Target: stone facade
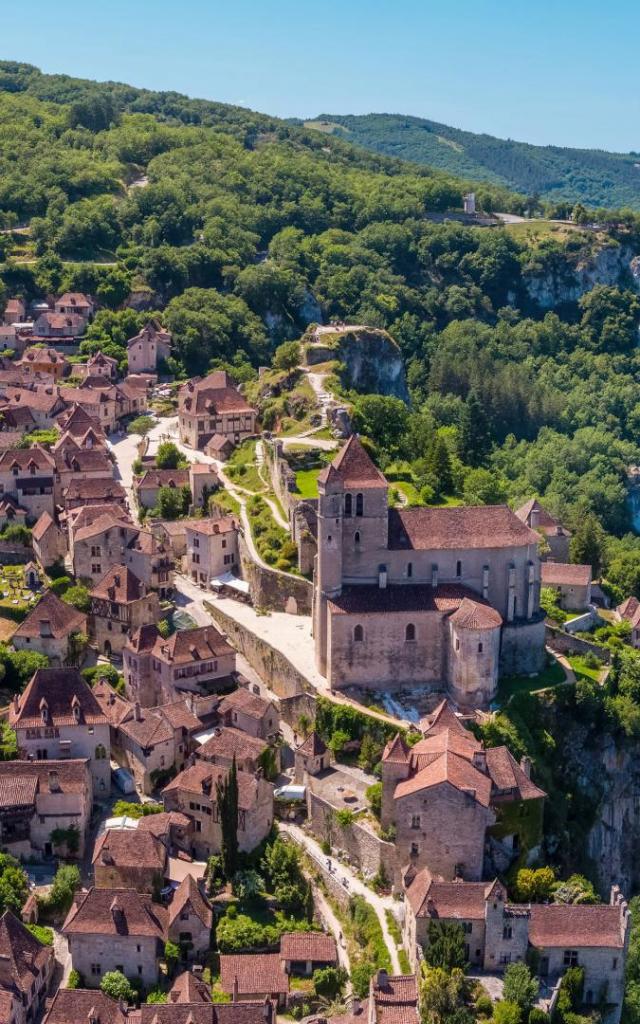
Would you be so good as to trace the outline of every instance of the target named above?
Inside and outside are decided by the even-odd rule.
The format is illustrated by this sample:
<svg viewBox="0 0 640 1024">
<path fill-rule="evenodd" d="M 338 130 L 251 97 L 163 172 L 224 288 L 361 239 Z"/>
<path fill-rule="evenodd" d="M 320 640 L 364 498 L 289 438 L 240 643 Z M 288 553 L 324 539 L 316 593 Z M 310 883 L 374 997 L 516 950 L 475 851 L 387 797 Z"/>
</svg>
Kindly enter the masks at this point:
<svg viewBox="0 0 640 1024">
<path fill-rule="evenodd" d="M 213 626 L 177 631 L 167 639 L 160 636 L 155 625 L 148 625 L 137 631 L 125 645 L 123 653 L 123 664 L 126 688 L 130 698 L 146 708 L 173 700 L 185 692 L 196 693 L 213 690 L 228 684 L 236 669 L 236 654 L 223 635 Z"/>
<path fill-rule="evenodd" d="M 0 763 L 0 786 L 3 795 L 0 799 L 0 840 L 3 848 L 16 856 L 33 857 L 51 856 L 55 852 L 67 853 L 65 846 L 57 847 L 51 835 L 56 830 L 77 829 L 78 837 L 77 855 L 83 856 L 86 832 L 89 826 L 92 807 L 93 783 L 87 760 L 69 760 L 59 761 L 9 761 Z"/>
<path fill-rule="evenodd" d="M 142 626 L 159 621 L 161 615 L 158 595 L 153 591 L 147 591 L 143 583 L 125 565 L 116 565 L 108 572 L 91 592 L 91 610 L 89 620 L 90 635 L 95 642 L 99 650 L 108 656 L 121 655 L 130 635 Z"/>
<path fill-rule="evenodd" d="M 181 387 L 179 395 L 178 418 L 180 440 L 185 444 L 202 450 L 214 434 L 230 440 L 235 444 L 255 434 L 257 413 L 242 396 L 225 371 L 215 371 L 203 379 L 194 378 Z"/>
<path fill-rule="evenodd" d="M 206 585 L 213 578 L 238 570 L 240 566 L 238 544 L 238 523 L 233 516 L 222 516 L 206 519 L 189 521 L 186 527 L 186 553 L 184 557 L 185 572 L 195 581 Z"/>
</svg>

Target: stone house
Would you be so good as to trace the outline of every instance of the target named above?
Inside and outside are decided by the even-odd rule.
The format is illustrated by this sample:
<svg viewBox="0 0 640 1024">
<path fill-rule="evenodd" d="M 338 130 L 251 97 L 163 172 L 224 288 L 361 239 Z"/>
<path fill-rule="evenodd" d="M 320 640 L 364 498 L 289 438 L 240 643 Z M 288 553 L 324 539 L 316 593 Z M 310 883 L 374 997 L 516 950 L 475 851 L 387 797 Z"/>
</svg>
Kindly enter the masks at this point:
<svg viewBox="0 0 640 1024">
<path fill-rule="evenodd" d="M 1 322 L 7 326 L 26 321 L 26 307 L 24 301 L 20 298 L 8 298 L 5 304 Z"/>
<path fill-rule="evenodd" d="M 78 833 L 78 856 L 83 856 L 86 832 L 88 828 L 92 809 L 93 782 L 87 760 L 65 760 L 0 762 L 0 840 L 4 849 L 18 857 L 49 857 L 58 852 L 65 852 L 65 844 L 56 844 L 52 836 L 54 831 L 73 829 Z"/>
<path fill-rule="evenodd" d="M 236 653 L 226 639 L 213 625 L 176 631 L 168 638 L 162 637 L 154 624 L 148 624 L 136 631 L 127 642 L 123 651 L 123 668 L 127 692 L 132 700 L 137 700 L 144 706 L 166 703 L 185 693 L 209 692 L 227 685 L 234 677 L 236 666 Z"/>
<path fill-rule="evenodd" d="M 168 784 L 163 791 L 164 806 L 167 811 L 180 811 L 192 819 L 194 824 L 193 846 L 191 852 L 196 859 L 205 859 L 220 852 L 222 835 L 216 796 L 216 784 L 226 778 L 229 769 L 199 761 L 195 761 Z M 264 780 L 260 774 L 252 775 L 238 770 L 238 841 L 240 850 L 250 852 L 268 835 L 273 823 L 273 786 Z"/>
<path fill-rule="evenodd" d="M 102 579 L 109 567 L 115 564 L 123 564 L 127 558 L 128 546 L 139 535 L 139 530 L 129 519 L 127 510 L 119 506 L 113 511 L 101 512 L 94 517 L 86 509 L 84 515 L 79 516 L 72 521 L 69 528 L 70 548 L 74 574 L 77 578 L 90 580 L 96 584 Z"/>
<path fill-rule="evenodd" d="M 8 1024 L 24 1024 L 39 1019 L 53 975 L 55 964 L 53 948 L 43 945 L 9 909 L 0 916 L 0 1019 Z"/>
<path fill-rule="evenodd" d="M 100 889 L 95 887 L 78 896 L 69 912 L 62 928 L 62 933 L 67 940 L 74 970 L 79 971 L 88 987 L 98 988 L 104 974 L 116 970 L 139 979 L 146 988 L 152 987 L 157 983 L 159 964 L 167 934 L 167 909 L 152 902 L 149 896 L 137 893 L 134 889 Z"/>
<path fill-rule="evenodd" d="M 48 511 L 44 511 L 39 517 L 32 530 L 32 543 L 34 554 L 38 562 L 45 570 L 62 561 L 66 555 L 67 547 L 65 536 Z"/>
<path fill-rule="evenodd" d="M 197 520 L 191 520 L 185 525 L 186 541 L 186 553 L 184 559 L 185 572 L 196 582 L 207 584 L 211 579 L 240 568 L 238 544 L 238 523 L 234 517 L 225 515 Z"/>
<path fill-rule="evenodd" d="M 77 376 L 82 375 L 86 377 L 91 377 L 98 376 L 112 382 L 116 380 L 118 375 L 118 364 L 117 360 L 104 354 L 102 351 L 98 351 L 89 357 L 85 364 L 75 364 L 73 368 L 73 374 Z"/>
<path fill-rule="evenodd" d="M 65 758 L 88 759 L 94 782 L 94 794 L 98 799 L 110 793 L 110 741 L 109 724 L 91 689 L 76 669 L 38 669 L 21 695 L 15 695 L 9 713 L 8 721 L 16 733 L 20 756 L 44 760 Z"/>
<path fill-rule="evenodd" d="M 259 1000 L 252 1002 L 211 1003 L 203 999 L 203 981 L 191 978 L 189 984 L 183 983 L 177 988 L 178 978 L 169 994 L 169 1000 L 165 1005 L 141 1004 L 137 1021 L 141 1024 L 276 1024 L 277 1014 L 275 1003 L 269 1000 Z M 190 1002 L 182 1002 L 188 996 Z"/>
<path fill-rule="evenodd" d="M 234 442 L 228 437 L 215 433 L 204 446 L 204 453 L 220 461 L 224 462 L 228 460 L 232 453 L 234 448 Z"/>
<path fill-rule="evenodd" d="M 141 508 L 148 509 L 156 508 L 160 488 L 168 488 L 179 489 L 189 486 L 189 469 L 149 469 L 138 479 L 134 480 L 134 490 L 137 501 Z"/>
<path fill-rule="evenodd" d="M 89 618 L 89 632 L 99 649 L 109 657 L 115 654 L 121 656 L 128 637 L 143 625 L 156 622 L 162 617 L 157 593 L 147 590 L 145 586 L 130 569 L 123 565 L 114 565 L 91 591 L 91 610 Z"/>
<path fill-rule="evenodd" d="M 125 555 L 125 563 L 148 589 L 157 591 L 161 599 L 169 597 L 173 591 L 173 562 L 169 546 L 149 530 L 139 529 L 136 534 L 127 545 Z"/>
<path fill-rule="evenodd" d="M 311 976 L 315 970 L 327 967 L 338 967 L 337 949 L 334 937 L 324 932 L 304 932 L 300 931 L 285 933 L 280 938 L 280 957 L 287 975 L 294 975 Z"/>
<path fill-rule="evenodd" d="M 279 729 L 279 712 L 275 705 L 270 701 L 252 692 L 247 688 L 241 687 L 222 698 L 218 710 L 220 718 L 226 726 L 232 726 L 252 736 L 271 742 L 275 740 Z"/>
<path fill-rule="evenodd" d="M 459 877 L 474 881 L 482 879 L 485 847 L 491 829 L 495 828 L 499 848 L 507 863 L 521 851 L 519 829 L 525 821 L 540 825 L 544 792 L 531 781 L 529 763 L 518 765 L 506 747 L 485 748 L 460 722 L 450 705 L 444 700 L 432 715 L 422 723 L 423 738 L 409 749 L 399 734 L 385 746 L 382 759 L 382 798 L 381 821 L 383 828 L 395 827 L 395 845 L 398 868 L 410 863 L 415 870 L 423 866 L 447 880 Z M 522 807 L 523 817 L 505 814 L 509 807 Z"/>
<path fill-rule="evenodd" d="M 35 607 L 30 610 L 11 638 L 11 643 L 15 650 L 34 650 L 46 655 L 54 666 L 68 663 L 70 656 L 70 641 L 74 635 L 87 634 L 87 616 L 70 605 L 60 600 L 52 590 L 46 590 Z"/>
<path fill-rule="evenodd" d="M 180 947 L 184 960 L 203 963 L 211 947 L 211 932 L 213 917 L 211 906 L 200 890 L 199 886 L 193 877 L 187 874 L 176 890 L 168 909 L 168 937 Z"/>
<path fill-rule="evenodd" d="M 35 522 L 44 511 L 54 516 L 54 481 L 55 465 L 53 457 L 39 444 L 27 449 L 10 449 L 0 453 L 0 496 L 13 498 L 21 508 L 25 509 Z"/>
<path fill-rule="evenodd" d="M 127 1024 L 129 1017 L 126 1009 L 116 1000 L 97 990 L 60 988 L 55 995 L 47 1011 L 43 1024 L 76 1024 L 76 1022 L 96 1024 Z"/>
<path fill-rule="evenodd" d="M 289 992 L 289 979 L 283 968 L 283 964 L 279 953 L 262 954 L 220 955 L 220 985 L 223 991 L 232 996 L 234 1002 L 253 1001 L 261 999 L 271 999 L 281 1010 L 286 1006 Z"/>
<path fill-rule="evenodd" d="M 387 482 L 355 435 L 318 477 L 317 540 L 313 627 L 317 668 L 333 688 L 357 685 L 382 689 L 424 686 L 437 692 L 445 687 L 460 705 L 485 706 L 495 696 L 499 673 L 537 672 L 544 661 L 544 616 L 539 607 L 540 580 L 539 537 L 505 506 L 389 509 Z"/>
<path fill-rule="evenodd" d="M 226 371 L 216 371 L 203 378 L 194 378 L 183 385 L 180 389 L 178 403 L 178 420 L 180 440 L 193 448 L 202 450 L 215 433 L 227 438 L 235 444 L 255 434 L 257 413 L 248 403 L 234 385 Z"/>
<path fill-rule="evenodd" d="M 234 728 L 224 727 L 215 727 L 211 736 L 197 747 L 195 752 L 198 759 L 225 767 L 231 767 L 234 757 L 239 770 L 249 773 L 255 773 L 261 767 L 261 760 L 268 748 L 268 744 L 263 740 L 250 736 L 246 733 Z"/>
<path fill-rule="evenodd" d="M 64 411 L 65 403 L 60 394 L 60 388 L 52 383 L 6 387 L 2 411 L 6 422 L 13 423 L 15 429 L 34 429 L 34 427 L 47 429 L 53 426 L 58 416 Z M 22 413 L 26 414 L 28 420 L 20 421 L 16 419 L 12 421 L 11 417 Z"/>
<path fill-rule="evenodd" d="M 61 314 L 81 316 L 85 321 L 89 321 L 92 317 L 95 309 L 93 301 L 89 297 L 82 293 L 78 293 L 66 292 L 55 301 L 54 306 L 55 312 Z"/>
<path fill-rule="evenodd" d="M 34 341 L 39 340 L 58 339 L 62 341 L 72 341 L 84 333 L 86 325 L 85 319 L 76 313 L 66 314 L 53 311 L 42 312 L 34 321 L 32 339 Z"/>
<path fill-rule="evenodd" d="M 615 616 L 617 621 L 627 620 L 631 627 L 630 644 L 637 649 L 640 647 L 640 602 L 632 595 L 615 608 Z"/>
<path fill-rule="evenodd" d="M 366 1004 L 367 1024 L 419 1024 L 420 1016 L 418 1005 L 418 983 L 415 975 L 388 975 L 385 969 L 380 969 L 370 979 L 369 994 Z M 359 1019 L 356 1014 L 349 1024 L 354 1024 Z"/>
<path fill-rule="evenodd" d="M 163 884 L 167 862 L 167 850 L 161 841 L 150 832 L 127 829 L 107 829 L 95 842 L 92 860 L 96 888 L 118 889 L 116 888 L 133 889 L 141 893 L 150 893 L 159 892 Z"/>
<path fill-rule="evenodd" d="M 162 842 L 170 856 L 176 856 L 180 851 L 188 853 L 192 845 L 192 821 L 185 815 L 175 812 L 162 812 L 144 816 L 138 820 L 137 833 L 149 832 Z"/>
<path fill-rule="evenodd" d="M 99 422 L 93 417 L 81 406 L 76 402 L 67 403 L 57 419 L 57 424 L 64 434 L 68 433 L 77 440 L 84 437 L 91 431 L 104 442 L 105 438 L 104 431 Z"/>
<path fill-rule="evenodd" d="M 113 481 L 114 477 L 114 466 L 106 451 L 103 447 L 93 447 L 86 449 L 79 448 L 75 451 L 55 452 L 55 459 L 54 495 L 57 503 L 62 504 L 63 498 L 74 478 Z"/>
<path fill-rule="evenodd" d="M 533 530 L 542 535 L 548 546 L 549 550 L 541 555 L 542 561 L 549 560 L 564 562 L 569 562 L 569 548 L 571 533 L 534 498 L 529 501 L 515 511 L 515 515 L 524 523 Z"/>
<path fill-rule="evenodd" d="M 94 479 L 88 479 L 72 477 L 63 495 L 64 508 L 67 513 L 71 511 L 93 505 L 118 504 L 126 511 L 127 506 L 126 493 L 121 483 L 110 478 L 102 477 Z"/>
<path fill-rule="evenodd" d="M 189 470 L 189 486 L 191 491 L 192 497 L 193 508 L 207 508 L 209 497 L 220 487 L 220 482 L 215 468 L 211 464 L 197 463 L 190 463 Z"/>
<path fill-rule="evenodd" d="M 560 607 L 566 611 L 582 612 L 587 610 L 591 602 L 591 591 L 592 573 L 591 566 L 547 561 L 543 563 L 541 569 L 541 581 L 543 586 L 557 591 Z"/>
<path fill-rule="evenodd" d="M 139 334 L 128 340 L 127 347 L 128 373 L 156 373 L 158 362 L 169 357 L 171 349 L 171 335 L 163 329 L 157 320 L 150 320 L 142 329 Z"/>
<path fill-rule="evenodd" d="M 302 782 L 305 774 L 315 776 L 330 766 L 330 754 L 323 741 L 314 730 L 294 752 L 295 776 L 297 782 Z"/>
<path fill-rule="evenodd" d="M 64 354 L 52 348 L 28 347 L 23 353 L 20 359 L 15 364 L 28 376 L 32 374 L 47 374 L 56 384 L 68 373 L 70 366 Z"/>
</svg>

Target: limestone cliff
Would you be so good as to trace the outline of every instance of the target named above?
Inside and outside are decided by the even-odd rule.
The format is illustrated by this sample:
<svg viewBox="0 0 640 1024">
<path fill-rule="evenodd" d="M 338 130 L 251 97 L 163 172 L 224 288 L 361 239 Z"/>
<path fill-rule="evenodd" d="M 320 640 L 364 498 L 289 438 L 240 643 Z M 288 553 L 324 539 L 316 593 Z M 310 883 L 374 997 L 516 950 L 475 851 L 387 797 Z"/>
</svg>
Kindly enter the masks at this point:
<svg viewBox="0 0 640 1024">
<path fill-rule="evenodd" d="M 586 253 L 578 253 L 572 261 L 565 253 L 547 254 L 540 261 L 534 254 L 529 264 L 523 270 L 523 285 L 528 296 L 540 309 L 549 310 L 565 304 L 577 302 L 581 296 L 598 284 L 640 288 L 640 277 L 637 255 L 629 247 L 615 243 L 609 243 Z"/>
<path fill-rule="evenodd" d="M 385 330 L 362 326 L 352 326 L 341 329 L 319 328 L 305 346 L 305 358 L 308 365 L 312 366 L 332 361 L 340 363 L 340 377 L 344 387 L 362 394 L 378 394 L 397 397 L 408 402 L 408 395 L 403 358 L 398 345 Z"/>
</svg>

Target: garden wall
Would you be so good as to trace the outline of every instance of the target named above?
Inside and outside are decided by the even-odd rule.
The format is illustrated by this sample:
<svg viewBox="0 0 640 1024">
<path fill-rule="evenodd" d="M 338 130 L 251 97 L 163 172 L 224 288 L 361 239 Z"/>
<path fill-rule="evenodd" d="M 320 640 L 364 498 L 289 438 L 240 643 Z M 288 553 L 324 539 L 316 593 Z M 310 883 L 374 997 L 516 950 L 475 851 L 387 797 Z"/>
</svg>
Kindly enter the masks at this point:
<svg viewBox="0 0 640 1024">
<path fill-rule="evenodd" d="M 309 784 L 307 791 L 308 818 L 312 831 L 320 841 L 328 840 L 333 850 L 344 852 L 366 877 L 373 877 L 382 869 L 389 880 L 396 887 L 401 886 L 400 872 L 397 863 L 395 845 L 383 840 L 365 823 L 361 824 L 356 820 L 345 826 L 341 826 L 336 819 L 333 807 L 317 793 L 313 792 Z"/>
<path fill-rule="evenodd" d="M 279 697 L 289 697 L 312 690 L 311 685 L 286 657 L 265 641 L 258 637 L 249 629 L 236 621 L 225 613 L 212 602 L 204 601 L 205 606 L 235 649 L 245 657 L 249 664 L 258 674 L 266 685 Z"/>
<path fill-rule="evenodd" d="M 594 653 L 605 665 L 610 663 L 610 651 L 602 646 L 570 634 L 559 628 L 547 624 L 545 628 L 545 642 L 552 650 L 565 654 L 570 653 L 579 654 Z"/>
<path fill-rule="evenodd" d="M 312 608 L 313 584 L 305 578 L 267 568 L 254 562 L 250 556 L 244 540 L 241 535 L 239 545 L 242 564 L 243 576 L 248 583 L 252 602 L 255 607 L 264 609 L 289 612 L 293 614 L 310 615 Z"/>
</svg>

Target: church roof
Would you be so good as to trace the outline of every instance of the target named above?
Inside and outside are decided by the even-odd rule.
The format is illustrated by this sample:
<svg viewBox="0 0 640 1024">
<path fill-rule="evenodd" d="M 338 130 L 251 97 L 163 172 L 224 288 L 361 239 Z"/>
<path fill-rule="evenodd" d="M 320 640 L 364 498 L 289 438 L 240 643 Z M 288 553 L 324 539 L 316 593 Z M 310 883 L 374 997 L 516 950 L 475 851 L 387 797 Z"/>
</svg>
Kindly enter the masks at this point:
<svg viewBox="0 0 640 1024">
<path fill-rule="evenodd" d="M 499 628 L 502 624 L 502 618 L 498 611 L 490 606 L 469 598 L 464 598 L 459 607 L 451 617 L 451 621 L 459 629 L 482 630 L 489 630 Z"/>
<path fill-rule="evenodd" d="M 320 474 L 317 480 L 321 483 L 340 481 L 345 488 L 362 488 L 387 486 L 386 478 L 376 466 L 362 444 L 357 434 L 352 436 L 331 463 Z"/>
<path fill-rule="evenodd" d="M 389 550 L 437 550 L 494 549 L 538 544 L 539 536 L 527 526 L 505 505 L 490 506 L 470 506 L 435 508 L 425 507 L 389 509 Z"/>
</svg>

